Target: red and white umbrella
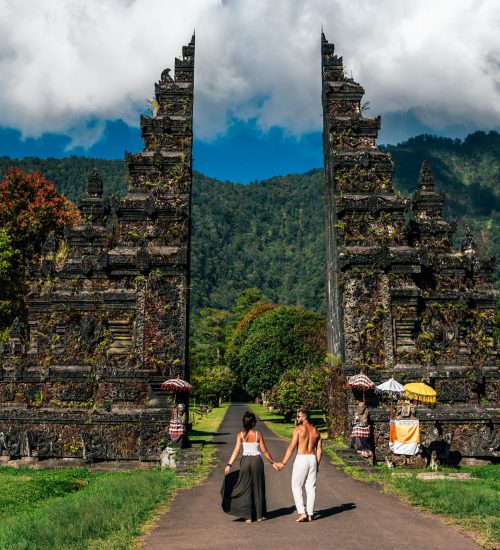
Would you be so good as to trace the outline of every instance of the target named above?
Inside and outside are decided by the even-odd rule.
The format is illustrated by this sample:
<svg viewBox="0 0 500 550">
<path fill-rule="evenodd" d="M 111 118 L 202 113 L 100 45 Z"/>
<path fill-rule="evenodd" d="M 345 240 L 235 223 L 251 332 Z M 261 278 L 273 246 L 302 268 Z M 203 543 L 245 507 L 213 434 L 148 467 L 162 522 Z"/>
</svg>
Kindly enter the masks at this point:
<svg viewBox="0 0 500 550">
<path fill-rule="evenodd" d="M 375 385 L 373 381 L 368 378 L 365 374 L 358 374 L 348 378 L 346 385 L 346 388 L 349 388 L 364 392 L 370 391 L 374 389 Z"/>
<path fill-rule="evenodd" d="M 347 382 L 345 387 L 360 391 L 363 393 L 363 403 L 365 400 L 365 392 L 372 391 L 375 387 L 374 382 L 368 378 L 365 374 L 358 374 L 348 378 Z"/>
<path fill-rule="evenodd" d="M 186 381 L 180 379 L 179 377 L 175 379 L 171 379 L 167 380 L 161 384 L 161 390 L 168 390 L 176 392 L 182 392 L 180 391 L 190 392 L 193 386 Z"/>
</svg>

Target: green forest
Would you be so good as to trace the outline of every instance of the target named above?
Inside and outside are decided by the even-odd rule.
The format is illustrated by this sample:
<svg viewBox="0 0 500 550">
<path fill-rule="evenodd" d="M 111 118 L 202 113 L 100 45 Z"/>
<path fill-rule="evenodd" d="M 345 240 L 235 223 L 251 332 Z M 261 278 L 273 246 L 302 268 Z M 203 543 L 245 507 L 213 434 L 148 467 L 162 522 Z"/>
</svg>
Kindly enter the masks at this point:
<svg viewBox="0 0 500 550">
<path fill-rule="evenodd" d="M 240 291 L 251 287 L 258 288 L 274 303 L 300 306 L 324 312 L 323 172 L 321 168 L 307 173 L 276 177 L 247 185 L 218 181 L 195 172 L 193 187 L 192 304 L 195 310 L 205 307 L 229 310 Z M 445 217 L 458 221 L 457 245 L 467 224 L 475 231 L 483 254 L 500 256 L 500 134 L 496 132 L 475 132 L 462 141 L 424 135 L 413 138 L 396 146 L 385 147 L 392 155 L 395 162 L 395 188 L 406 195 L 416 189 L 420 167 L 424 159 L 429 160 L 435 176 L 437 189 L 447 194 Z M 14 165 L 28 171 L 37 170 L 55 183 L 59 190 L 75 201 L 85 192 L 86 177 L 94 167 L 99 170 L 104 182 L 106 195 L 123 195 L 126 190 L 126 168 L 123 161 L 70 157 L 62 159 L 44 159 L 34 158 L 14 159 L 0 157 L 0 172 Z M 500 284 L 500 274 L 497 268 L 496 281 Z"/>
</svg>

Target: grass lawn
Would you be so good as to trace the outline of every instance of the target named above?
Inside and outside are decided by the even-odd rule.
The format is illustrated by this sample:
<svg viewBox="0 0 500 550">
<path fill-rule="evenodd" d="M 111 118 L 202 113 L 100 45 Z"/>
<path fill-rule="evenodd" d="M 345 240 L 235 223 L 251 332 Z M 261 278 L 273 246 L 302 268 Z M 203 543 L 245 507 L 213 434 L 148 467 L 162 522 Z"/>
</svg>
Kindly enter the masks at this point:
<svg viewBox="0 0 500 550">
<path fill-rule="evenodd" d="M 144 534 L 146 525 L 150 530 L 153 525 L 153 519 L 165 510 L 176 489 L 193 485 L 206 476 L 215 450 L 213 445 L 208 444 L 203 449 L 202 460 L 193 477 L 179 479 L 174 471 L 154 469 L 107 473 L 91 472 L 87 468 L 39 470 L 0 467 L 0 548 L 12 550 L 44 550 L 129 549 L 137 544 L 138 537 Z M 228 408 L 226 404 L 201 417 L 196 416 L 195 427 L 190 433 L 190 440 L 210 442 L 217 430 Z"/>
<path fill-rule="evenodd" d="M 379 465 L 377 473 L 370 474 L 358 468 L 350 466 L 333 451 L 334 447 L 345 446 L 345 443 L 338 441 L 327 441 L 323 447 L 334 463 L 343 468 L 346 473 L 359 480 L 381 484 L 385 490 L 396 494 L 411 504 L 444 516 L 467 530 L 472 531 L 478 543 L 488 548 L 500 548 L 500 465 L 491 465 L 476 467 L 461 467 L 458 471 L 471 473 L 474 479 L 467 481 L 442 480 L 426 481 L 416 479 L 417 473 L 424 470 L 398 468 L 390 471 L 385 465 Z M 276 434 L 290 439 L 294 428 L 293 423 L 284 422 L 283 417 L 261 405 L 249 404 L 249 408 Z M 322 415 L 318 410 L 312 419 L 326 438 L 326 432 Z M 406 473 L 410 477 L 393 477 L 393 473 Z M 442 468 L 441 471 L 457 471 L 457 469 Z"/>
<path fill-rule="evenodd" d="M 478 542 L 489 548 L 500 548 L 500 465 L 488 465 L 477 467 L 463 467 L 459 470 L 470 472 L 475 479 L 468 481 L 458 481 L 446 480 L 424 481 L 416 479 L 416 473 L 412 472 L 411 478 L 395 478 L 389 473 L 382 470 L 385 484 L 395 489 L 398 494 L 404 497 L 413 504 L 443 515 L 453 518 L 454 522 L 469 530 L 474 531 Z"/>
<path fill-rule="evenodd" d="M 193 424 L 192 428 L 189 432 L 189 439 L 193 444 L 204 442 L 205 444 L 202 451 L 200 464 L 195 470 L 192 476 L 183 480 L 183 486 L 186 487 L 192 486 L 201 481 L 206 477 L 213 463 L 213 458 L 216 451 L 216 446 L 210 443 L 213 438 L 216 434 L 221 423 L 231 403 L 225 403 L 220 406 L 215 408 L 206 414 L 201 414 L 201 410 L 199 407 L 195 408 L 190 406 L 190 419 Z"/>
<path fill-rule="evenodd" d="M 190 417 L 193 424 L 192 428 L 189 433 L 189 439 L 194 443 L 202 441 L 208 442 L 212 440 L 218 429 L 230 405 L 228 402 L 221 405 L 221 406 L 214 408 L 207 414 L 202 414 L 199 406 L 195 407 L 190 407 Z"/>
<path fill-rule="evenodd" d="M 141 532 L 142 525 L 151 518 L 157 508 L 170 498 L 178 484 L 175 472 L 156 470 L 133 470 L 126 472 L 102 473 L 90 473 L 87 469 L 47 470 L 15 469 L 5 467 L 0 469 L 0 548 L 42 550 L 48 549 L 129 548 Z"/>
</svg>

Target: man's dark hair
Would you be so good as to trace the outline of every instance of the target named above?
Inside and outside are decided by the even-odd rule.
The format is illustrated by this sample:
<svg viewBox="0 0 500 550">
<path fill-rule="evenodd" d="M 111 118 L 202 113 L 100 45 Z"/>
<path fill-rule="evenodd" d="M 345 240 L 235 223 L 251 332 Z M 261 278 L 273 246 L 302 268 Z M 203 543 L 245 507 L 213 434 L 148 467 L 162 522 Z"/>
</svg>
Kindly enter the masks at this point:
<svg viewBox="0 0 500 550">
<path fill-rule="evenodd" d="M 304 408 L 301 408 L 297 410 L 297 414 L 300 413 L 305 416 L 308 421 L 310 420 L 310 413 L 308 409 Z"/>
</svg>

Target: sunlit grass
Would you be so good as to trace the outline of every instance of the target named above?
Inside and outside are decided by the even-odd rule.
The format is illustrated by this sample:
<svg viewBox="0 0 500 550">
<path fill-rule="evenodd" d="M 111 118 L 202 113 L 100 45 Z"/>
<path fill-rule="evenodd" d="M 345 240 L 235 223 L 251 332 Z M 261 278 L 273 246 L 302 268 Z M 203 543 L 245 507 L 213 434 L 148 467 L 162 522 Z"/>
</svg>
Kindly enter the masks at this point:
<svg viewBox="0 0 500 550">
<path fill-rule="evenodd" d="M 195 408 L 193 407 L 190 408 L 190 418 L 193 425 L 189 433 L 189 439 L 194 443 L 202 441 L 208 442 L 211 441 L 216 434 L 219 427 L 230 405 L 229 403 L 223 403 L 221 406 L 213 408 L 208 414 L 202 413 L 199 406 Z"/>
<path fill-rule="evenodd" d="M 144 534 L 144 526 L 154 527 L 153 519 L 166 510 L 176 489 L 193 486 L 206 477 L 212 463 L 215 447 L 209 444 L 202 449 L 201 461 L 191 476 L 180 479 L 171 469 L 161 472 L 158 468 L 107 473 L 91 472 L 87 468 L 41 470 L 0 468 L 0 548 L 12 550 L 29 549 L 34 550 L 124 549 L 132 548 L 137 542 L 138 537 Z M 190 438 L 194 443 L 204 441 L 209 443 L 217 432 L 229 406 L 225 404 L 202 416 L 197 415 Z"/>
<path fill-rule="evenodd" d="M 175 473 L 171 471 L 162 472 L 157 469 L 107 473 L 91 473 L 84 469 L 60 470 L 13 470 L 9 468 L 0 468 L 0 499 L 1 505 L 0 538 L 0 548 L 40 550 L 51 549 L 128 548 L 141 533 L 141 527 L 154 513 L 159 506 L 169 500 L 178 484 Z"/>
</svg>

